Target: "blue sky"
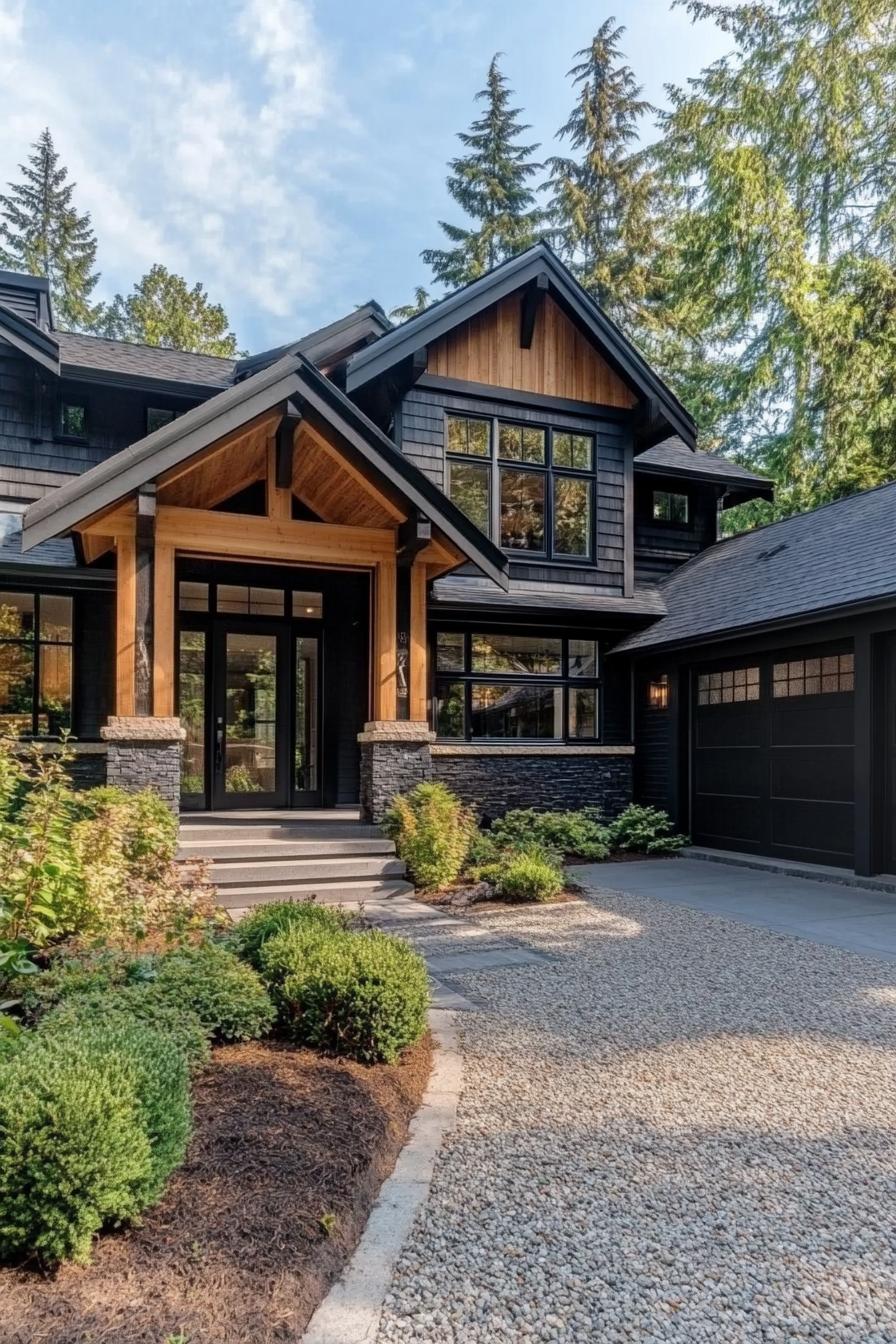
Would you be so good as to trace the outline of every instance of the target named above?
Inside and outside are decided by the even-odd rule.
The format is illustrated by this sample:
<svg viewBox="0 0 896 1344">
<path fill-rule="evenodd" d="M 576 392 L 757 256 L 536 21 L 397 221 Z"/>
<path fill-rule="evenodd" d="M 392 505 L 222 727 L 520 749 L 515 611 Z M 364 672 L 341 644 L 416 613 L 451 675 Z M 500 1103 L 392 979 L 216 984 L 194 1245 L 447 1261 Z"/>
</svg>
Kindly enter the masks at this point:
<svg viewBox="0 0 896 1344">
<path fill-rule="evenodd" d="M 78 186 L 78 208 L 90 210 L 100 243 L 101 295 L 127 288 L 156 260 L 203 284 L 225 306 L 243 346 L 258 350 L 332 320 L 372 296 L 389 308 L 408 299 L 415 285 L 429 281 L 419 250 L 439 242 L 438 218 L 461 220 L 444 187 L 446 161 L 456 152 L 455 131 L 466 127 L 490 57 L 496 50 L 545 154 L 572 104 L 567 68 L 609 12 L 626 26 L 625 51 L 652 102 L 662 103 L 664 82 L 683 82 L 727 49 L 723 35 L 662 0 L 620 0 L 611 8 L 575 0 L 479 0 L 142 0 L 0 0 L 0 183 L 9 180 L 37 133 L 48 124 Z"/>
</svg>

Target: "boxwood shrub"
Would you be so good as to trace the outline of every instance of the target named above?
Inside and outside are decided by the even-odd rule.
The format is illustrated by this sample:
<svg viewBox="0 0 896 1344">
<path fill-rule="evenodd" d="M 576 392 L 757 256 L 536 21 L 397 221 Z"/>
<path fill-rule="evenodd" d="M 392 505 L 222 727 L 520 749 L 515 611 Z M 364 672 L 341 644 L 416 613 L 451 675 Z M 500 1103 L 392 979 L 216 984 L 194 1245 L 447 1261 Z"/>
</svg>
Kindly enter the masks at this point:
<svg viewBox="0 0 896 1344">
<path fill-rule="evenodd" d="M 171 1171 L 183 1158 L 190 1131 L 191 1115 L 187 1065 L 183 1054 L 169 1038 L 139 1023 L 111 1023 L 105 1026 L 67 1028 L 26 1033 L 28 1040 L 0 1065 L 0 1255 L 4 1258 L 34 1254 L 49 1264 L 65 1259 L 87 1260 L 94 1235 L 104 1226 L 129 1220 L 158 1198 Z"/>
<path fill-rule="evenodd" d="M 425 965 L 421 957 L 402 940 L 376 930 L 355 933 L 343 932 L 302 931 L 292 928 L 270 938 L 261 949 L 262 973 L 269 979 L 285 1033 L 300 1044 L 369 1063 L 394 1061 L 402 1049 L 418 1040 L 425 1029 L 429 992 Z"/>
<path fill-rule="evenodd" d="M 282 901 L 258 906 L 243 918 L 237 926 L 229 941 L 234 950 L 257 969 L 260 964 L 260 951 L 265 942 L 273 936 L 290 928 L 336 932 L 349 928 L 354 917 L 339 907 L 318 904 L 311 901 Z"/>
<path fill-rule="evenodd" d="M 114 1023 L 118 1025 L 136 1022 L 152 1028 L 171 1040 L 183 1054 L 191 1070 L 195 1070 L 209 1061 L 209 1033 L 194 1010 L 173 1001 L 169 990 L 153 982 L 143 982 L 105 989 L 95 989 L 67 996 L 40 1018 L 37 1029 L 44 1035 L 66 1029 Z"/>
<path fill-rule="evenodd" d="M 267 1033 L 275 1020 L 275 1010 L 267 991 L 255 970 L 226 948 L 213 944 L 204 944 L 196 947 L 179 949 L 159 959 L 156 981 L 159 991 L 177 1006 L 193 1011 L 214 1041 L 239 1041 L 257 1038 Z"/>
</svg>

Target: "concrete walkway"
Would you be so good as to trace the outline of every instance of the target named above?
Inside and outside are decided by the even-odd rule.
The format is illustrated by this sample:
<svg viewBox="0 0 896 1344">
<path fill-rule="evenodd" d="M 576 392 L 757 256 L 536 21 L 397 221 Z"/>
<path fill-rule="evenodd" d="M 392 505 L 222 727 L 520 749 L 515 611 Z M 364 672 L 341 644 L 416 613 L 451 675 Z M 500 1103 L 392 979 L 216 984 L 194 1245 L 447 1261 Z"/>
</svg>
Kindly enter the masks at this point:
<svg viewBox="0 0 896 1344">
<path fill-rule="evenodd" d="M 838 884 L 821 882 L 726 864 L 681 857 L 667 860 L 650 860 L 576 867 L 571 872 L 576 881 L 665 902 L 674 903 L 855 952 L 868 953 L 889 961 L 896 961 L 896 896 Z"/>
</svg>

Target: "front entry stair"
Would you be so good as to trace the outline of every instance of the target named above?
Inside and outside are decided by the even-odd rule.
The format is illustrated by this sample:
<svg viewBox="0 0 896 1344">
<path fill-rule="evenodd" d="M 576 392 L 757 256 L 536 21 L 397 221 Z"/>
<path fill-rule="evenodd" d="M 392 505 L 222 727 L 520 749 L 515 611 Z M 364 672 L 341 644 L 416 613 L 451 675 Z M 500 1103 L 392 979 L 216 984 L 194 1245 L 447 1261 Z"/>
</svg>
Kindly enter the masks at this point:
<svg viewBox="0 0 896 1344">
<path fill-rule="evenodd" d="M 188 814 L 182 817 L 178 858 L 185 860 L 205 859 L 211 862 L 211 878 L 217 888 L 219 905 L 235 911 L 264 901 L 313 899 L 323 903 L 360 902 L 383 899 L 412 892 L 412 885 L 405 880 L 405 864 L 396 857 L 394 844 L 376 827 L 359 822 L 356 811 L 338 809 L 314 812 L 247 812 Z"/>
</svg>

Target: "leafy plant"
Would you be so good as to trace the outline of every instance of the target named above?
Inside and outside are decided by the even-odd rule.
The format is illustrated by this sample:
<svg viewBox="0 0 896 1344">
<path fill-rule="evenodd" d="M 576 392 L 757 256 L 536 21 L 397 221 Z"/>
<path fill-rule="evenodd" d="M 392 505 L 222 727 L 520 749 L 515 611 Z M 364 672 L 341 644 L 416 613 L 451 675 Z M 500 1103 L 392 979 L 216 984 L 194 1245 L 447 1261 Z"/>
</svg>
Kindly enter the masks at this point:
<svg viewBox="0 0 896 1344">
<path fill-rule="evenodd" d="M 263 945 L 261 956 L 262 968 L 279 1008 L 281 1024 L 286 1034 L 301 1044 L 368 1063 L 393 1062 L 401 1050 L 419 1039 L 425 1029 L 429 990 L 425 965 L 421 957 L 404 941 L 376 930 L 361 932 L 326 932 L 292 927 L 274 936 Z"/>
<path fill-rule="evenodd" d="M 88 1260 L 93 1236 L 105 1225 L 131 1220 L 160 1194 L 168 1175 L 183 1157 L 190 1129 L 190 1104 L 186 1060 L 170 1041 L 144 1026 L 106 1026 L 30 1034 L 27 1044 L 13 1053 L 0 1070 L 0 1257 L 31 1253 L 52 1264 L 63 1259 Z"/>
<path fill-rule="evenodd" d="M 285 901 L 259 905 L 240 921 L 230 939 L 233 950 L 258 969 L 262 948 L 269 938 L 289 928 L 295 928 L 337 932 L 347 929 L 352 924 L 352 916 L 339 907 L 321 905 L 311 901 Z"/>
<path fill-rule="evenodd" d="M 608 827 L 612 846 L 621 850 L 649 853 L 675 853 L 689 841 L 686 836 L 675 833 L 671 819 L 664 810 L 633 804 L 623 811 Z"/>
<path fill-rule="evenodd" d="M 228 768 L 226 772 L 225 785 L 227 792 L 240 793 L 262 792 L 262 785 L 247 765 L 237 764 Z"/>
<path fill-rule="evenodd" d="M 477 877 L 491 885 L 497 898 L 511 902 L 544 902 L 553 899 L 563 889 L 563 875 L 560 856 L 554 851 L 535 840 L 522 844 L 514 844 L 498 850 L 493 860 L 479 867 Z"/>
<path fill-rule="evenodd" d="M 159 960 L 156 984 L 170 1001 L 195 1013 L 204 1028 L 215 1040 L 234 1041 L 253 1039 L 265 1035 L 272 1025 L 275 1017 L 274 1006 L 257 973 L 227 949 L 208 943 L 200 946 L 180 949 L 165 955 Z"/>
<path fill-rule="evenodd" d="M 531 808 L 512 810 L 494 822 L 491 829 L 491 834 L 498 847 L 534 842 L 540 844 L 568 858 L 596 862 L 607 858 L 610 850 L 608 830 L 599 808 L 586 807 L 579 810 L 541 812 Z"/>
<path fill-rule="evenodd" d="M 421 783 L 407 793 L 396 797 L 383 822 L 383 829 L 395 841 L 398 854 L 405 862 L 416 885 L 425 889 L 438 889 L 455 881 L 464 866 L 476 828 L 472 812 L 463 806 L 459 799 L 440 783 Z"/>
</svg>

